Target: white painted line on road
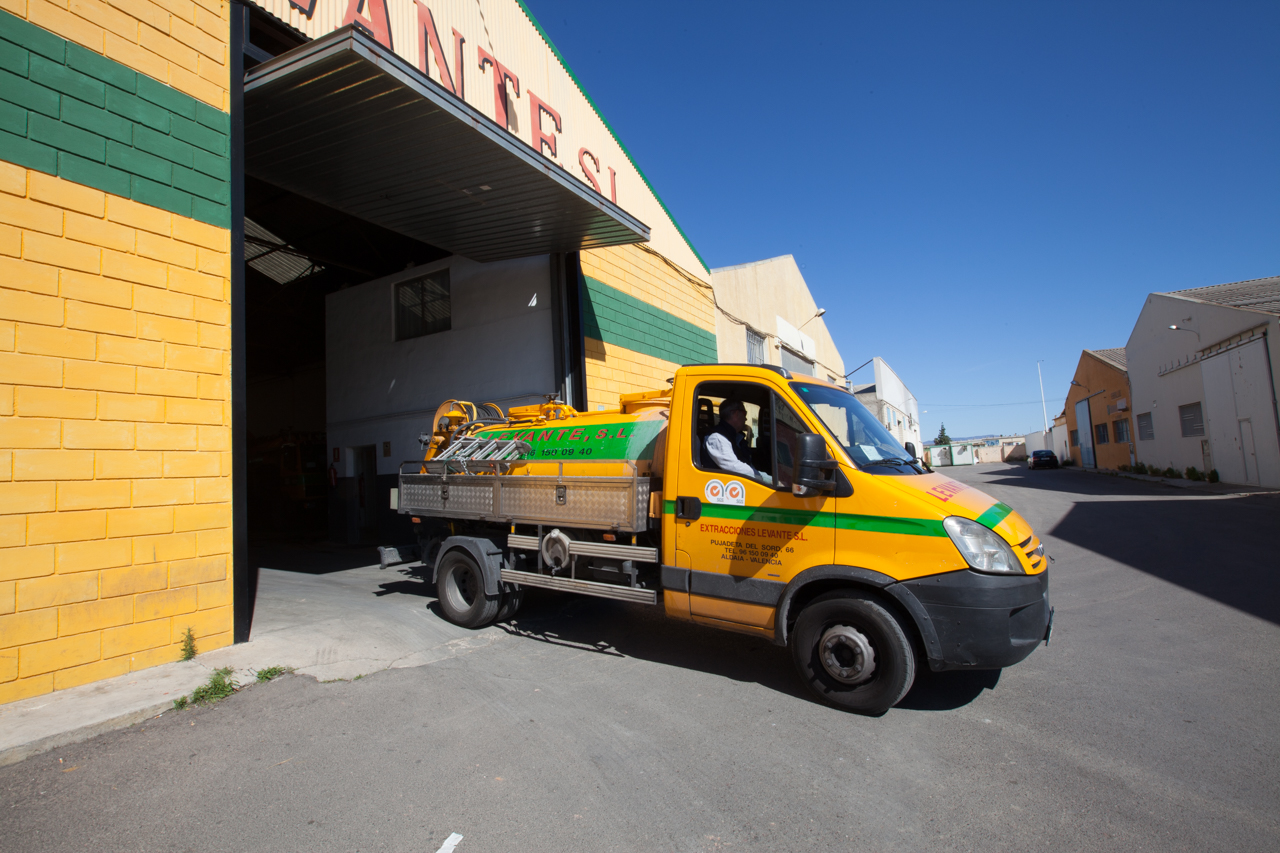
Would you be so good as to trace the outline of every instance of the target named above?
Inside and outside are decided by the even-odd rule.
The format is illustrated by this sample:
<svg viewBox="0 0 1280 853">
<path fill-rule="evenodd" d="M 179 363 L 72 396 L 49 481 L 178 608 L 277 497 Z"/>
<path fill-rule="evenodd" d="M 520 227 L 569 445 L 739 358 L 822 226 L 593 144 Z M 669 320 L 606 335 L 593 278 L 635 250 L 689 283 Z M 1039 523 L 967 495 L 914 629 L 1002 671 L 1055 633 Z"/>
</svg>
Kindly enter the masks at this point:
<svg viewBox="0 0 1280 853">
<path fill-rule="evenodd" d="M 452 833 L 445 841 L 436 853 L 453 853 L 458 844 L 463 838 L 462 834 Z"/>
</svg>

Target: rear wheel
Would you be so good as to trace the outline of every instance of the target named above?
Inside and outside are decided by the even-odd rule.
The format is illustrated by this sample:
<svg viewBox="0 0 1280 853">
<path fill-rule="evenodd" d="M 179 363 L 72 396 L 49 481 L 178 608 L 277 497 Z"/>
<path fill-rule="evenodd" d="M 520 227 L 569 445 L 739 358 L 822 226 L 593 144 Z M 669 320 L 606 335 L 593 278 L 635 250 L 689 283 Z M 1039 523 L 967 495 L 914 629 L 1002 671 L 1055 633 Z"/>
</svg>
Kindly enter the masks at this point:
<svg viewBox="0 0 1280 853">
<path fill-rule="evenodd" d="M 452 550 L 443 557 L 438 572 L 437 587 L 439 604 L 446 617 L 454 623 L 467 628 L 479 628 L 491 623 L 497 615 L 501 601 L 501 595 L 488 596 L 484 590 L 484 579 L 480 567 L 469 554 L 461 550 Z"/>
<path fill-rule="evenodd" d="M 511 584 L 504 584 L 504 590 L 500 607 L 495 618 L 495 622 L 504 622 L 514 617 L 521 607 L 525 591 L 524 587 Z"/>
<path fill-rule="evenodd" d="M 898 619 L 882 605 L 864 594 L 853 591 L 827 593 L 816 599 L 801 612 L 791 636 L 793 658 L 800 676 L 816 695 L 840 708 L 865 715 L 881 715 L 900 701 L 913 684 L 915 673 L 915 654 L 911 643 Z"/>
</svg>

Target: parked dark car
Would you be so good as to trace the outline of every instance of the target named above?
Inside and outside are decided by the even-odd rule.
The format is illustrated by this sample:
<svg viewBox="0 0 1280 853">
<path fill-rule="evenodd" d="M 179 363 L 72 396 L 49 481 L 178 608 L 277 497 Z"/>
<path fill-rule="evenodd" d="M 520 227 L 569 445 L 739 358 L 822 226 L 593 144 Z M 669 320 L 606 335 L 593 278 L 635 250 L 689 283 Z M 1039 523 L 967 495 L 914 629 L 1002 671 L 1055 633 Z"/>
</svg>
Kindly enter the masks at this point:
<svg viewBox="0 0 1280 853">
<path fill-rule="evenodd" d="M 1049 450 L 1037 450 L 1032 452 L 1028 460 L 1028 469 L 1043 468 L 1059 468 L 1059 461 L 1054 452 Z"/>
</svg>

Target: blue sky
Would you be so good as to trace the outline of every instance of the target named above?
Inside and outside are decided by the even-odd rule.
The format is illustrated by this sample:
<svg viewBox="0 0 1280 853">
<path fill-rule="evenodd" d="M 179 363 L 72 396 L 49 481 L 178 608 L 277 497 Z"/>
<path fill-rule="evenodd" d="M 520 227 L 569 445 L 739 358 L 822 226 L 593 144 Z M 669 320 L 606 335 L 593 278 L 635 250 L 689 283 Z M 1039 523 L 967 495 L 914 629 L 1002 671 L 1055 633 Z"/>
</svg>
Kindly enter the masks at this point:
<svg viewBox="0 0 1280 853">
<path fill-rule="evenodd" d="M 1042 358 L 1050 418 L 1059 411 L 1081 349 L 1124 346 L 1146 294 L 1280 274 L 1280 3 L 891 2 L 797 3 L 528 0 L 530 7 L 711 268 L 786 254 L 794 254 L 849 368 L 880 354 L 921 400 L 926 440 L 944 420 L 949 434 L 1022 433 L 1042 425 L 1035 361 Z M 869 367 L 852 378 L 871 382 Z"/>
</svg>

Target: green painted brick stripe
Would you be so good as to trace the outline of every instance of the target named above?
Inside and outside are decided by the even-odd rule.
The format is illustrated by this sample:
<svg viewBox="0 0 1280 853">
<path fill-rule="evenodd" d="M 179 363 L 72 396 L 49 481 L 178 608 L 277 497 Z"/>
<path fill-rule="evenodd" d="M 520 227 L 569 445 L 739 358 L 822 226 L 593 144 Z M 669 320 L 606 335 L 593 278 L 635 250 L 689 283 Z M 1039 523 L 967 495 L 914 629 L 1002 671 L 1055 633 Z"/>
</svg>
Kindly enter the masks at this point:
<svg viewBox="0 0 1280 853">
<path fill-rule="evenodd" d="M 223 228 L 230 228 L 229 115 L 190 96 L 6 12 L 0 11 L 0 159 Z"/>
<path fill-rule="evenodd" d="M 586 277 L 583 297 L 583 329 L 585 336 L 678 364 L 713 363 L 717 361 L 716 335 L 690 322 L 590 277 Z"/>
<path fill-rule="evenodd" d="M 808 511 L 771 507 L 747 507 L 702 503 L 702 517 L 738 521 L 858 531 L 937 537 L 947 536 L 941 520 Z M 675 514 L 675 501 L 667 500 L 664 504 L 664 513 Z"/>
<path fill-rule="evenodd" d="M 989 508 L 977 517 L 976 521 L 981 524 L 990 528 L 994 528 L 1004 520 L 1007 516 L 1013 512 L 1012 508 L 1001 502 L 998 502 Z"/>
</svg>

